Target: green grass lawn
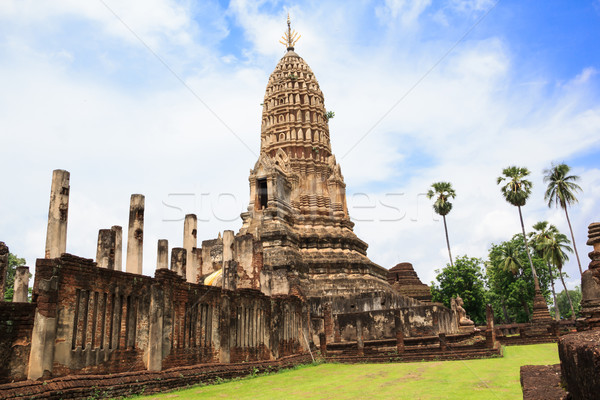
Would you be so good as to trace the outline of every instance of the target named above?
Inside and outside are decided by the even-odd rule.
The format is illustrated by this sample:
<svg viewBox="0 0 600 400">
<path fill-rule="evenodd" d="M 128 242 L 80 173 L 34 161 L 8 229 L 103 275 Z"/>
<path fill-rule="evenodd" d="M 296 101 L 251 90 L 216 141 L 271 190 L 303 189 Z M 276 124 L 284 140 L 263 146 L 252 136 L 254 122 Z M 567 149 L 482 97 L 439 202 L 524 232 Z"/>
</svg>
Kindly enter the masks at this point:
<svg viewBox="0 0 600 400">
<path fill-rule="evenodd" d="M 559 363 L 556 344 L 542 344 L 538 345 L 504 347 L 504 357 L 479 360 L 409 363 L 371 364 L 323 364 L 315 366 L 308 366 L 273 374 L 208 386 L 200 386 L 174 392 L 137 398 L 156 399 L 337 399 L 516 399 L 522 398 L 519 376 L 519 366 L 530 364 L 542 365 Z"/>
</svg>

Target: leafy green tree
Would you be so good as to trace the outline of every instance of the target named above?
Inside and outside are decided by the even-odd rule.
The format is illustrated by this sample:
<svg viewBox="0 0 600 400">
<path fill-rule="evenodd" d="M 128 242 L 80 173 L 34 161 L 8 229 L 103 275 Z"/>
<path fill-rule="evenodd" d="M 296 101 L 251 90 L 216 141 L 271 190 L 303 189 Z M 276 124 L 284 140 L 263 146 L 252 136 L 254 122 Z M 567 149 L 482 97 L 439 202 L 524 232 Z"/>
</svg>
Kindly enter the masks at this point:
<svg viewBox="0 0 600 400">
<path fill-rule="evenodd" d="M 569 246 L 570 242 L 564 234 L 557 233 L 548 238 L 548 239 L 544 244 L 544 255 L 546 260 L 558 269 L 560 278 L 570 304 L 572 317 L 575 318 L 575 311 L 568 291 L 564 279 L 564 273 L 562 272 L 562 268 L 565 262 L 568 261 L 568 256 L 565 252 L 574 252 Z"/>
<path fill-rule="evenodd" d="M 560 232 L 558 230 L 554 225 L 549 224 L 547 221 L 541 221 L 533 225 L 534 232 L 529 233 L 531 240 L 531 244 L 535 255 L 546 260 L 549 273 L 554 305 L 554 313 L 556 321 L 560 320 L 560 311 L 558 307 L 557 299 L 554 282 L 554 277 L 552 273 L 552 266 L 549 260 L 545 257 L 547 252 L 549 239 Z"/>
<path fill-rule="evenodd" d="M 528 322 L 531 318 L 531 311 L 535 294 L 535 286 L 532 277 L 532 270 L 528 265 L 528 258 L 522 234 L 515 234 L 511 240 L 491 245 L 486 266 L 486 278 L 489 289 L 488 294 L 488 301 L 492 306 L 497 320 L 505 323 L 518 322 Z M 544 268 L 545 262 L 542 258 L 534 256 L 531 260 L 540 272 L 539 278 L 542 289 L 542 293 L 548 302 L 550 293 L 547 289 L 550 280 L 548 271 Z"/>
<path fill-rule="evenodd" d="M 478 258 L 469 257 L 465 256 L 457 257 L 453 265 L 448 265 L 441 270 L 436 270 L 437 275 L 436 278 L 438 284 L 432 282 L 431 289 L 433 301 L 440 302 L 450 308 L 450 299 L 459 295 L 464 300 L 464 307 L 469 317 L 477 324 L 485 324 L 486 316 L 485 310 L 486 300 L 485 278 L 482 271 L 483 261 Z"/>
<path fill-rule="evenodd" d="M 581 274 L 583 273 L 579 256 L 577 250 L 574 235 L 568 213 L 568 206 L 578 202 L 575 193 L 582 191 L 581 187 L 576 183 L 580 178 L 576 175 L 569 175 L 570 169 L 568 165 L 562 163 L 557 165 L 553 164 L 550 169 L 544 169 L 544 180 L 548 185 L 545 194 L 545 200 L 548 201 L 548 207 L 556 206 L 564 209 L 569 228 L 574 249 L 579 268 Z"/>
<path fill-rule="evenodd" d="M 7 272 L 6 287 L 5 291 L 4 300 L 8 302 L 12 301 L 14 292 L 14 284 L 16 269 L 19 266 L 25 265 L 26 262 L 24 258 L 19 258 L 15 255 L 9 252 L 8 259 L 8 265 Z"/>
<path fill-rule="evenodd" d="M 575 290 L 570 290 L 566 291 L 564 290 L 557 295 L 557 299 L 559 308 L 561 315 L 565 318 L 573 318 L 572 312 L 575 311 L 575 316 L 576 318 L 581 316 L 581 303 L 582 293 L 580 287 L 576 285 Z M 573 303 L 574 307 L 575 308 L 571 308 L 571 303 Z M 569 301 L 571 298 L 572 302 Z"/>
<path fill-rule="evenodd" d="M 530 174 L 529 169 L 522 167 L 511 166 L 506 168 L 502 172 L 503 176 L 497 177 L 497 184 L 507 181 L 505 185 L 501 187 L 501 191 L 507 202 L 518 208 L 525 247 L 532 273 L 536 292 L 540 291 L 538 275 L 530 255 L 522 215 L 521 207 L 525 205 L 528 198 L 531 192 L 532 183 L 524 178 Z"/>
<path fill-rule="evenodd" d="M 443 217 L 444 226 L 447 245 L 450 262 L 451 266 L 453 263 L 449 241 L 446 219 L 446 215 L 452 210 L 452 203 L 448 200 L 456 198 L 456 193 L 450 182 L 437 182 L 432 184 L 431 188 L 426 195 L 431 200 L 435 195 L 436 199 L 433 205 L 433 208 L 435 212 Z"/>
</svg>

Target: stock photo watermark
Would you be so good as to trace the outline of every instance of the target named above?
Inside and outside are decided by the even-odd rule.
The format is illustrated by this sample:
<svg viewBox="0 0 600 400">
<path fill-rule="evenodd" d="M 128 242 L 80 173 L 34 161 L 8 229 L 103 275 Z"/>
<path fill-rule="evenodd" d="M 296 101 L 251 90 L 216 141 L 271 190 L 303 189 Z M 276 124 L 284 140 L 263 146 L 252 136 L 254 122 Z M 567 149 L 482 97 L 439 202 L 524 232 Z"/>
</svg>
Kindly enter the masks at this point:
<svg viewBox="0 0 600 400">
<path fill-rule="evenodd" d="M 347 209 L 352 221 L 361 223 L 370 222 L 379 222 L 383 223 L 408 221 L 414 223 L 427 220 L 436 222 L 441 221 L 431 207 L 431 201 L 427 198 L 426 193 L 408 194 L 401 192 L 395 192 L 379 194 L 357 192 L 347 195 Z M 248 203 L 247 196 L 228 192 L 216 193 L 207 192 L 199 193 L 186 193 L 170 193 L 164 196 L 162 202 L 162 222 L 183 222 L 186 214 L 196 214 L 198 222 L 218 221 L 223 222 L 233 222 L 240 219 L 240 214 L 248 210 Z"/>
</svg>

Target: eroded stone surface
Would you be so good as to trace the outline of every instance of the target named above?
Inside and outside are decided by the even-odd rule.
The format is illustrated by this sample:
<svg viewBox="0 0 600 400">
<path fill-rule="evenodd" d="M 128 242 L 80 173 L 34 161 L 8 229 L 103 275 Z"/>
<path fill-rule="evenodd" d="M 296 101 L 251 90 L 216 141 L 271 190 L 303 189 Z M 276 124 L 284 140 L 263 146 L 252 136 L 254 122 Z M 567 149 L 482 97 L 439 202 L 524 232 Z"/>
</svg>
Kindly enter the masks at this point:
<svg viewBox="0 0 600 400">
<path fill-rule="evenodd" d="M 600 392 L 600 330 L 589 330 L 591 331 L 582 332 L 566 335 L 560 338 L 558 347 L 561 364 L 562 381 L 565 382 L 567 390 L 574 399 L 597 399 Z"/>
<path fill-rule="evenodd" d="M 145 198 L 142 194 L 132 194 L 130 202 L 127 249 L 126 270 L 128 273 L 142 274 L 143 266 L 143 241 Z"/>
<path fill-rule="evenodd" d="M 67 227 L 70 185 L 70 172 L 63 170 L 54 170 L 52 179 L 46 240 L 45 257 L 50 258 L 60 257 L 66 250 Z"/>
</svg>

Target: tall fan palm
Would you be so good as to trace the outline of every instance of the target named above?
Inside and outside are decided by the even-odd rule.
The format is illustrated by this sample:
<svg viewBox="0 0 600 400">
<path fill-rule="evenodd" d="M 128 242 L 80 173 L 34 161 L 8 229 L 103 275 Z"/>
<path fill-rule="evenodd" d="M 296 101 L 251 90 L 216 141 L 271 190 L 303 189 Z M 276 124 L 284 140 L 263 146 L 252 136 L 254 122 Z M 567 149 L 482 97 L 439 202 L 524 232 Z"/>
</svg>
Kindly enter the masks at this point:
<svg viewBox="0 0 600 400">
<path fill-rule="evenodd" d="M 433 208 L 435 212 L 443 217 L 444 226 L 447 245 L 451 267 L 453 263 L 450 246 L 446 221 L 446 215 L 452 210 L 452 204 L 449 200 L 455 198 L 456 194 L 450 182 L 436 182 L 431 185 L 431 189 L 427 192 L 427 196 L 430 200 L 436 195 L 436 199 L 433 205 Z"/>
<path fill-rule="evenodd" d="M 556 321 L 560 320 L 560 314 L 556 295 L 551 263 L 547 260 L 545 255 L 547 242 L 549 241 L 552 236 L 559 233 L 558 229 L 553 225 L 550 224 L 546 221 L 541 221 L 532 226 L 535 232 L 530 233 L 530 237 L 532 240 L 532 246 L 537 256 L 546 260 L 547 265 L 551 282 L 551 287 L 554 301 L 555 317 Z"/>
<path fill-rule="evenodd" d="M 565 284 L 562 272 L 562 268 L 565 262 L 569 259 L 566 252 L 573 252 L 573 249 L 569 246 L 570 242 L 565 234 L 555 233 L 546 240 L 544 244 L 544 249 L 545 259 L 550 263 L 557 267 L 559 271 L 559 275 L 565 291 L 567 293 L 572 315 L 572 319 L 575 319 L 575 311 L 569 293 Z"/>
<path fill-rule="evenodd" d="M 582 275 L 582 269 L 580 259 L 577 250 L 574 235 L 568 213 L 568 206 L 578 202 L 575 193 L 582 191 L 581 187 L 576 183 L 580 178 L 576 175 L 569 175 L 570 169 L 568 165 L 563 163 L 556 165 L 553 164 L 551 168 L 544 170 L 544 182 L 548 183 L 545 195 L 545 199 L 548 203 L 548 207 L 556 206 L 564 209 L 569 228 L 574 249 L 580 272 Z"/>
<path fill-rule="evenodd" d="M 517 207 L 518 209 L 526 250 L 534 280 L 534 285 L 536 293 L 541 293 L 538 277 L 530 255 L 529 248 L 523 222 L 521 207 L 525 205 L 528 198 L 531 192 L 532 183 L 524 178 L 530 174 L 529 169 L 522 167 L 511 166 L 506 168 L 502 171 L 503 176 L 497 177 L 497 184 L 507 181 L 505 185 L 501 187 L 501 191 L 507 202 Z"/>
</svg>

